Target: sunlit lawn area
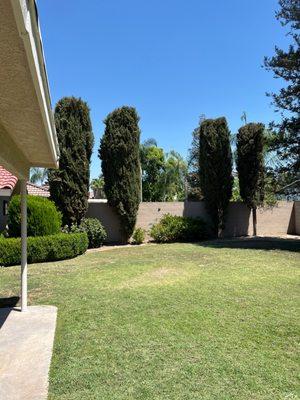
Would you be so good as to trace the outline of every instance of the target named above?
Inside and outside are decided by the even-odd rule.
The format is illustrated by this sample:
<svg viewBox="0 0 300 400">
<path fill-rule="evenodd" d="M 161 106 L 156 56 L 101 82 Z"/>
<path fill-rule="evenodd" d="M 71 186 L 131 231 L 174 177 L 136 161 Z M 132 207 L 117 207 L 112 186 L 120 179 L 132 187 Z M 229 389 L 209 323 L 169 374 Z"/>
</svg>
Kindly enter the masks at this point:
<svg viewBox="0 0 300 400">
<path fill-rule="evenodd" d="M 299 373 L 299 309 L 300 301 L 299 278 L 300 254 L 294 251 L 202 247 L 196 244 L 174 244 L 136 247 L 90 253 L 73 260 L 29 266 L 30 304 L 52 304 L 58 306 L 58 320 L 50 378 L 49 399 L 123 400 L 136 399 L 162 400 L 209 399 L 223 400 L 268 399 L 300 399 Z M 0 297 L 9 297 L 18 294 L 19 267 L 0 269 Z"/>
</svg>

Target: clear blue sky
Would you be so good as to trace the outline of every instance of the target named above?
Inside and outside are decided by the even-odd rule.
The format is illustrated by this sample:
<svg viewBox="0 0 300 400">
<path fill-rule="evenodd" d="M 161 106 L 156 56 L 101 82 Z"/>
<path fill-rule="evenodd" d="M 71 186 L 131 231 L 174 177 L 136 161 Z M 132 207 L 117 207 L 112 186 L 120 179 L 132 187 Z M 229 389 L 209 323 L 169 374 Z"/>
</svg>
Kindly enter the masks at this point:
<svg viewBox="0 0 300 400">
<path fill-rule="evenodd" d="M 231 131 L 235 132 L 241 124 L 240 116 L 245 109 L 249 121 L 261 121 L 267 123 L 276 117 L 269 98 L 264 95 L 266 91 L 277 90 L 282 84 L 261 67 L 264 55 L 273 55 L 275 44 L 286 48 L 288 42 L 284 30 L 275 18 L 275 10 L 279 8 L 277 0 L 155 0 L 149 1 L 133 0 L 39 0 L 38 5 L 53 105 L 63 96 L 79 96 L 90 105 L 95 141 L 91 170 L 92 178 L 100 174 L 100 162 L 97 156 L 100 138 L 104 129 L 102 121 L 109 112 L 122 105 L 131 105 L 136 107 L 141 118 L 142 140 L 152 137 L 167 151 L 174 149 L 186 157 L 191 141 L 191 132 L 197 125 L 200 113 L 210 117 L 226 116 Z"/>
</svg>

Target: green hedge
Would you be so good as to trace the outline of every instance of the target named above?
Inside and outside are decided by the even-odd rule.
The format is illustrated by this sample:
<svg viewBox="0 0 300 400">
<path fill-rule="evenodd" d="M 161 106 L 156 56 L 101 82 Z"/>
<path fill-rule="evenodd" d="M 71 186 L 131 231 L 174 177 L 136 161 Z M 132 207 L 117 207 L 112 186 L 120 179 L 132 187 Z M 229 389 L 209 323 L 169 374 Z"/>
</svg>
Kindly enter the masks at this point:
<svg viewBox="0 0 300 400">
<path fill-rule="evenodd" d="M 150 231 L 150 235 L 155 241 L 159 243 L 178 242 L 187 242 L 200 241 L 208 238 L 208 231 L 207 224 L 203 220 L 199 218 L 195 218 L 176 216 L 169 214 L 165 214 L 158 223 L 153 225 Z"/>
<path fill-rule="evenodd" d="M 54 261 L 72 258 L 84 253 L 88 247 L 88 239 L 86 233 L 69 233 L 71 234 L 60 233 L 60 234 L 37 237 L 28 237 L 28 263 L 32 263 Z M 7 266 L 20 264 L 21 260 L 21 238 L 0 238 L 0 266 Z"/>
<path fill-rule="evenodd" d="M 28 195 L 27 198 L 27 222 L 28 236 L 40 236 L 51 235 L 59 233 L 61 228 L 62 218 L 61 213 L 57 211 L 55 204 L 47 198 Z M 14 195 L 9 203 L 8 212 L 8 232 L 10 237 L 21 237 L 21 216 L 20 195 Z"/>
</svg>

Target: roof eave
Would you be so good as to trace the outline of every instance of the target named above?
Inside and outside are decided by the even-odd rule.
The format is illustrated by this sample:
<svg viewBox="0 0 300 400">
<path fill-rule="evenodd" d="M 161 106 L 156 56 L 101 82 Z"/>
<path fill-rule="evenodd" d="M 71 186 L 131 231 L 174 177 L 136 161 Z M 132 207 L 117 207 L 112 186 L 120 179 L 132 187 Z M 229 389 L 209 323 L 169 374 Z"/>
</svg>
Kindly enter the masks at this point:
<svg viewBox="0 0 300 400">
<path fill-rule="evenodd" d="M 37 15 L 35 0 L 28 0 L 28 8 L 25 0 L 10 0 L 12 5 L 18 30 L 20 35 L 23 40 L 27 59 L 34 85 L 48 141 L 51 151 L 53 163 L 44 166 L 55 168 L 58 168 L 59 150 L 53 114 L 51 106 L 50 93 L 44 58 L 43 49 Z M 43 165 L 38 165 L 42 167 Z"/>
</svg>

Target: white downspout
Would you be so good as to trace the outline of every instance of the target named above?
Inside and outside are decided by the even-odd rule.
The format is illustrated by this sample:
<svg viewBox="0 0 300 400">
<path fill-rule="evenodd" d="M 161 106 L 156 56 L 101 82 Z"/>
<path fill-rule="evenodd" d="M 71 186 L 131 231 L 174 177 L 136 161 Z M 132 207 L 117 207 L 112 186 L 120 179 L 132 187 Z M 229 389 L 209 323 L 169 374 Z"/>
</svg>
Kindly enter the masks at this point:
<svg viewBox="0 0 300 400">
<path fill-rule="evenodd" d="M 21 312 L 27 311 L 27 180 L 23 178 L 20 182 L 21 190 Z"/>
</svg>

